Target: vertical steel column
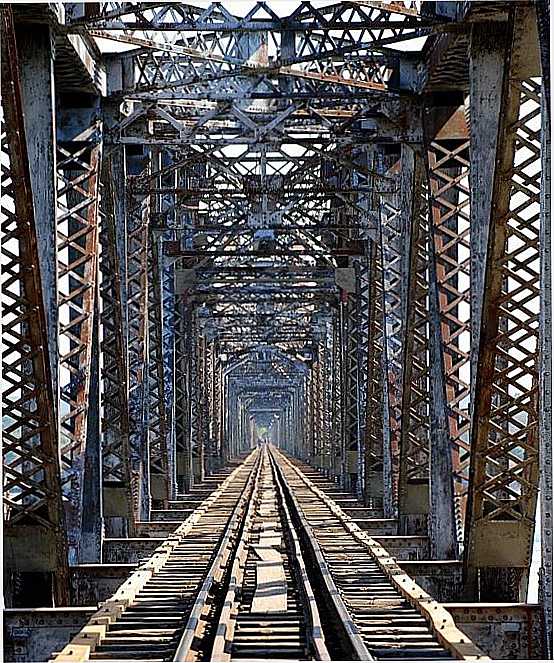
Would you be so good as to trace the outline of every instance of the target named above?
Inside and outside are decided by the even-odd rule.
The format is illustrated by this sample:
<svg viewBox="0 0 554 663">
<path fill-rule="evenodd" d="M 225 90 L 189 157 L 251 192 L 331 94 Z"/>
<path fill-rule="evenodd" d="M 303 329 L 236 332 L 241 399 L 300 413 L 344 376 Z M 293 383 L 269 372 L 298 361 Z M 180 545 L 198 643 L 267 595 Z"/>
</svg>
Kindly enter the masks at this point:
<svg viewBox="0 0 554 663">
<path fill-rule="evenodd" d="M 402 360 L 403 335 L 402 330 L 402 222 L 400 193 L 379 193 L 379 221 L 382 240 L 383 282 L 385 326 L 385 361 L 383 442 L 384 446 L 383 467 L 383 505 L 385 517 L 391 518 L 396 516 L 398 499 L 398 486 L 403 367 Z M 400 158 L 391 164 L 380 155 L 383 161 L 382 169 L 388 177 L 396 181 L 397 188 L 400 189 Z"/>
<path fill-rule="evenodd" d="M 533 6 L 509 5 L 507 22 L 498 26 L 476 25 L 472 28 L 470 54 L 471 179 L 472 315 L 473 324 L 471 460 L 466 522 L 464 563 L 466 595 L 486 600 L 520 601 L 525 596 L 533 535 L 538 485 L 538 455 L 539 385 L 538 364 L 540 279 L 539 210 L 540 182 L 540 87 L 535 78 L 539 73 L 539 57 L 529 48 L 536 25 Z"/>
<path fill-rule="evenodd" d="M 541 53 L 541 74 L 542 78 L 541 101 L 541 193 L 540 206 L 541 212 L 539 241 L 541 260 L 540 282 L 541 286 L 539 352 L 539 402 L 540 479 L 541 555 L 541 566 L 539 574 L 539 597 L 543 612 L 543 626 L 546 658 L 552 658 L 552 625 L 553 577 L 552 555 L 553 547 L 552 489 L 552 320 L 551 281 L 552 277 L 551 252 L 551 160 L 550 53 L 549 7 L 546 0 L 539 0 L 536 5 Z"/>
<path fill-rule="evenodd" d="M 360 449 L 358 411 L 358 400 L 359 396 L 358 381 L 359 377 L 358 350 L 359 336 L 358 338 L 357 315 L 358 279 L 356 279 L 356 292 L 350 294 L 344 291 L 341 306 L 342 361 L 343 367 L 343 443 L 345 451 L 346 475 L 344 479 L 349 490 L 356 493 L 359 489 L 358 482 L 359 478 L 358 461 Z"/>
<path fill-rule="evenodd" d="M 53 408 L 59 423 L 60 410 L 59 405 L 58 291 L 57 221 L 56 190 L 56 133 L 53 37 L 49 26 L 29 24 L 17 28 L 17 52 L 14 56 L 19 58 L 20 91 L 30 172 L 31 189 L 34 208 L 36 234 L 40 248 L 39 257 L 46 319 L 51 378 L 54 397 Z"/>
<path fill-rule="evenodd" d="M 401 533 L 426 535 L 429 509 L 429 387 L 428 337 L 429 333 L 428 298 L 428 282 L 429 238 L 422 155 L 419 146 L 402 145 L 402 213 L 404 217 L 404 237 L 405 255 L 403 271 L 403 289 L 402 319 L 403 337 L 402 360 L 403 368 L 402 407 L 400 441 L 399 499 L 399 525 Z"/>
<path fill-rule="evenodd" d="M 310 399 L 312 414 L 312 447 L 310 451 L 310 460 L 315 467 L 319 467 L 319 446 L 321 442 L 321 434 L 319 416 L 319 357 L 316 346 L 314 349 L 314 361 L 312 365 L 310 388 Z"/>
<path fill-rule="evenodd" d="M 323 468 L 324 426 L 323 393 L 323 373 L 324 357 L 323 344 L 318 341 L 317 349 L 316 384 L 315 382 L 316 392 L 316 428 L 317 432 L 316 439 L 316 449 L 317 463 L 319 468 Z"/>
<path fill-rule="evenodd" d="M 127 208 L 128 212 L 127 225 L 127 289 L 128 345 L 129 396 L 129 434 L 132 465 L 132 479 L 133 501 L 137 509 L 136 520 L 148 520 L 150 511 L 148 439 L 146 417 L 147 410 L 148 342 L 147 332 L 148 282 L 148 224 L 150 201 L 148 196 L 134 190 L 134 180 L 140 173 L 148 174 L 149 170 L 148 158 L 144 155 L 131 156 L 127 153 Z"/>
<path fill-rule="evenodd" d="M 164 306 L 163 279 L 163 260 L 162 245 L 165 227 L 168 221 L 165 195 L 153 192 L 150 197 L 150 211 L 148 259 L 148 430 L 150 497 L 153 505 L 157 508 L 165 508 L 172 492 L 170 477 L 169 451 L 170 443 L 170 411 L 167 406 L 165 392 L 167 378 L 166 364 L 167 358 L 164 352 L 163 340 L 163 310 Z M 161 173 L 164 166 L 163 153 L 156 148 L 151 157 L 152 170 L 146 186 L 161 189 L 166 183 Z"/>
<path fill-rule="evenodd" d="M 160 205 L 162 219 L 166 228 L 162 235 L 162 244 L 160 257 L 161 301 L 161 324 L 163 371 L 163 398 L 165 410 L 166 428 L 166 441 L 168 464 L 168 490 L 170 499 L 174 499 L 177 491 L 176 480 L 176 425 L 175 421 L 176 401 L 175 395 L 176 387 L 175 369 L 176 359 L 175 352 L 176 348 L 175 289 L 174 275 L 175 271 L 174 261 L 164 255 L 163 242 L 175 240 L 179 232 L 173 228 L 180 224 L 177 205 L 177 195 L 175 191 L 179 184 L 180 170 L 174 166 L 172 156 L 163 151 L 162 156 L 162 171 L 160 177 L 160 186 L 169 190 L 161 195 Z"/>
<path fill-rule="evenodd" d="M 206 344 L 205 363 L 205 382 L 206 390 L 205 394 L 206 414 L 206 422 L 205 426 L 206 430 L 207 456 L 207 468 L 208 472 L 212 472 L 217 461 L 217 447 L 215 429 L 216 413 L 215 404 L 215 344 L 213 340 L 209 340 Z"/>
<path fill-rule="evenodd" d="M 55 245 L 51 240 L 41 245 L 34 208 L 31 168 L 37 166 L 28 151 L 21 87 L 21 73 L 10 6 L 4 5 L 0 11 L 2 107 L 5 124 L 2 134 L 2 326 L 4 348 L 2 359 L 3 393 L 2 404 L 4 499 L 4 561 L 7 574 L 6 603 L 17 606 L 21 602 L 16 587 L 19 573 L 31 573 L 34 599 L 38 605 L 67 605 L 69 601 L 68 551 L 61 492 L 55 395 L 55 381 L 52 377 L 47 309 L 52 293 L 46 296 L 43 291 L 50 288 L 55 272 L 43 273 L 44 258 L 50 252 L 50 257 L 55 256 Z M 47 586 L 44 597 L 36 574 L 45 574 Z"/>
<path fill-rule="evenodd" d="M 87 443 L 100 444 L 96 436 L 87 437 L 88 418 L 99 418 L 99 393 L 91 390 L 91 373 L 94 313 L 96 302 L 98 274 L 99 232 L 98 216 L 102 131 L 99 100 L 95 100 L 91 105 L 87 103 L 75 108 L 58 107 L 57 146 L 57 167 L 58 304 L 60 376 L 60 445 L 62 488 L 64 494 L 69 547 L 70 563 L 78 563 L 80 554 L 83 510 L 101 508 L 97 495 L 85 496 L 83 490 L 85 452 Z"/>
<path fill-rule="evenodd" d="M 321 464 L 325 471 L 326 475 L 329 475 L 331 465 L 330 440 L 331 431 L 330 414 L 330 389 L 331 385 L 330 374 L 330 356 L 328 344 L 329 343 L 328 324 L 325 322 L 325 331 L 322 339 L 319 344 L 321 365 L 320 370 L 321 416 L 321 441 L 320 446 Z"/>
<path fill-rule="evenodd" d="M 164 403 L 166 414 L 166 441 L 168 461 L 168 489 L 170 499 L 174 499 L 176 494 L 176 473 L 175 394 L 175 301 L 173 273 L 173 265 L 166 265 L 162 255 L 161 275 L 162 287 L 161 323 L 162 333 L 162 352 L 164 367 Z"/>
<path fill-rule="evenodd" d="M 168 453 L 168 426 L 165 396 L 165 381 L 164 356 L 162 342 L 162 297 L 161 238 L 158 232 L 150 230 L 149 237 L 148 268 L 148 433 L 150 497 L 155 508 L 166 508 L 170 493 Z"/>
<path fill-rule="evenodd" d="M 204 368 L 205 364 L 205 346 L 206 340 L 203 336 L 198 334 L 198 322 L 193 327 L 193 335 L 192 339 L 193 351 L 193 380 L 191 432 L 192 438 L 193 477 L 196 482 L 203 481 L 205 474 L 205 426 L 206 422 L 205 401 L 205 386 L 204 382 L 205 378 Z"/>
<path fill-rule="evenodd" d="M 224 466 L 227 460 L 224 446 L 223 423 L 224 411 L 223 384 L 223 370 L 218 344 L 217 352 L 214 352 L 214 362 L 215 366 L 214 375 L 214 388 L 215 412 L 216 420 L 214 425 L 215 429 L 215 436 L 217 448 L 218 467 Z"/>
<path fill-rule="evenodd" d="M 385 400 L 386 366 L 386 344 L 384 283 L 383 242 L 380 214 L 376 214 L 371 221 L 368 243 L 368 266 L 366 276 L 362 281 L 362 288 L 367 289 L 364 297 L 367 303 L 367 345 L 365 378 L 367 383 L 367 394 L 365 402 L 365 412 L 361 412 L 365 419 L 364 448 L 363 498 L 366 505 L 381 512 L 384 505 L 384 493 L 385 481 L 389 483 L 387 489 L 391 491 L 390 474 L 385 478 L 385 456 L 390 450 L 388 411 Z M 373 148 L 368 154 L 368 161 L 375 172 L 384 172 L 383 156 L 379 148 Z M 373 190 L 371 198 L 367 200 L 368 208 L 378 211 L 380 201 L 378 194 L 379 183 L 372 176 L 370 185 Z"/>
<path fill-rule="evenodd" d="M 305 444 L 302 450 L 302 458 L 308 462 L 313 463 L 314 455 L 314 437 L 315 433 L 314 418 L 314 361 L 306 377 L 306 393 L 305 397 L 306 401 L 306 423 L 307 421 Z"/>
<path fill-rule="evenodd" d="M 367 291 L 368 307 L 367 397 L 365 412 L 364 463 L 364 488 L 363 493 L 364 503 L 371 508 L 379 510 L 383 508 L 384 470 L 384 398 L 383 389 L 385 376 L 384 375 L 384 306 L 382 245 L 381 234 L 378 230 L 374 239 L 369 240 L 369 263 Z"/>
<path fill-rule="evenodd" d="M 129 440 L 128 382 L 127 359 L 127 334 L 123 285 L 125 277 L 125 221 L 124 210 L 119 209 L 113 183 L 123 185 L 120 158 L 124 156 L 117 154 L 113 157 L 105 155 L 103 159 L 101 178 L 101 222 L 100 233 L 101 255 L 100 265 L 101 281 L 101 320 L 102 330 L 101 351 L 102 355 L 101 386 L 102 419 L 101 424 L 102 454 L 102 503 L 105 533 L 109 537 L 133 536 L 134 531 L 134 513 L 137 505 L 133 505 L 133 497 L 131 487 L 131 458 Z"/>
<path fill-rule="evenodd" d="M 102 563 L 102 540 L 104 532 L 103 521 L 103 508 L 101 418 L 100 399 L 101 395 L 100 374 L 101 359 L 100 354 L 100 291 L 98 282 L 96 285 L 95 304 L 93 313 L 92 330 L 90 374 L 90 383 L 89 390 L 92 402 L 96 402 L 97 406 L 91 408 L 88 414 L 83 477 L 83 511 L 81 519 L 81 538 L 79 552 L 79 559 L 81 563 Z"/>
<path fill-rule="evenodd" d="M 302 459 L 306 459 L 306 450 L 310 448 L 311 436 L 311 424 L 309 404 L 309 370 L 304 377 L 303 381 L 301 401 L 302 421 L 302 435 L 299 444 L 299 457 Z"/>
<path fill-rule="evenodd" d="M 431 232 L 429 297 L 431 326 L 430 342 L 431 392 L 431 454 L 430 458 L 431 490 L 430 530 L 432 558 L 456 559 L 462 539 L 462 514 L 465 504 L 469 458 L 469 397 L 470 321 L 469 300 L 470 296 L 469 205 L 469 138 L 464 107 L 436 107 L 425 111 L 424 118 Z M 454 478 L 456 482 L 456 506 L 454 502 Z"/>
<path fill-rule="evenodd" d="M 332 321 L 332 364 L 331 375 L 332 381 L 331 404 L 332 408 L 331 417 L 332 426 L 331 433 L 332 437 L 331 442 L 331 472 L 334 480 L 339 480 L 343 475 L 343 471 L 344 457 L 343 453 L 342 412 L 342 392 L 343 384 L 342 379 L 340 318 L 339 311 L 334 310 Z"/>
<path fill-rule="evenodd" d="M 177 489 L 181 492 L 190 491 L 192 475 L 191 424 L 191 383 L 191 312 L 186 292 L 178 292 L 176 287 L 175 302 L 175 321 L 176 326 L 175 337 L 176 342 L 175 351 L 175 428 Z"/>
<path fill-rule="evenodd" d="M 225 407 L 222 407 L 222 449 L 226 460 L 229 460 L 231 456 L 229 448 L 230 442 L 230 395 L 229 376 L 225 366 L 222 372 L 222 403 L 225 403 Z"/>
<path fill-rule="evenodd" d="M 356 308 L 357 384 L 356 414 L 358 446 L 357 493 L 363 496 L 365 486 L 366 452 L 367 448 L 366 444 L 367 436 L 366 429 L 367 419 L 366 414 L 367 410 L 368 384 L 368 346 L 370 331 L 370 323 L 369 318 L 371 302 L 369 298 L 370 294 L 370 268 L 369 255 L 367 255 L 356 261 L 356 279 L 357 287 L 355 304 Z M 369 243 L 366 242 L 366 254 L 369 254 Z"/>
</svg>

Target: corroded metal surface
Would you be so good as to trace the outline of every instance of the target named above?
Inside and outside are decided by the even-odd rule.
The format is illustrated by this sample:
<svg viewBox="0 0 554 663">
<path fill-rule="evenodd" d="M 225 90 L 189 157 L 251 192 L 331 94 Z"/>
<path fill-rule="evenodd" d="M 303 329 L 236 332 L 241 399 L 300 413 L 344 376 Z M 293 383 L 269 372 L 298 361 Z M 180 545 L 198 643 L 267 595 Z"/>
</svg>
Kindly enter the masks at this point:
<svg viewBox="0 0 554 663">
<path fill-rule="evenodd" d="M 2 252 L 4 271 L 4 462 L 9 604 L 61 605 L 69 600 L 68 564 L 137 559 L 196 506 L 185 502 L 231 459 L 267 440 L 324 472 L 336 483 L 337 500 L 360 498 L 351 516 L 400 560 L 461 560 L 463 572 L 450 588 L 470 600 L 524 601 L 531 571 L 537 498 L 540 481 L 543 538 L 540 588 L 546 632 L 550 632 L 551 563 L 550 364 L 550 261 L 548 13 L 545 2 L 329 2 L 259 2 L 235 15 L 226 3 L 108 3 L 17 5 L 3 8 Z"/>
</svg>

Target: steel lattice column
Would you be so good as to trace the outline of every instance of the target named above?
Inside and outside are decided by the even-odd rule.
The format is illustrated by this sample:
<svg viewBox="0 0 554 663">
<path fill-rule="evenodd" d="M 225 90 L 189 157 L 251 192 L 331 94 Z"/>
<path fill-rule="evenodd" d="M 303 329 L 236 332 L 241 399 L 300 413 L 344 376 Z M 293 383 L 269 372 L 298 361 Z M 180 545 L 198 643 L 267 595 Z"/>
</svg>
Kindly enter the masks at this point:
<svg viewBox="0 0 554 663">
<path fill-rule="evenodd" d="M 166 422 L 168 465 L 168 481 L 170 498 L 174 498 L 176 494 L 176 450 L 175 417 L 175 347 L 176 343 L 175 336 L 175 304 L 174 281 L 174 265 L 166 264 L 162 256 L 161 278 L 162 284 L 162 350 L 164 366 L 164 402 L 166 413 Z"/>
<path fill-rule="evenodd" d="M 217 443 L 215 422 L 217 417 L 215 393 L 215 363 L 216 357 L 215 342 L 212 340 L 206 343 L 205 366 L 205 380 L 206 392 L 205 396 L 206 410 L 206 431 L 207 453 L 207 471 L 212 472 L 217 461 Z"/>
<path fill-rule="evenodd" d="M 464 107 L 436 107 L 426 110 L 424 117 L 431 231 L 430 294 L 431 333 L 430 338 L 431 386 L 431 491 L 430 532 L 432 557 L 442 559 L 456 559 L 462 540 L 462 520 L 465 509 L 469 460 L 469 437 L 470 295 L 469 154 L 469 138 Z"/>
<path fill-rule="evenodd" d="M 386 328 L 384 286 L 384 260 L 382 222 L 379 206 L 381 202 L 378 193 L 380 181 L 375 177 L 371 177 L 372 196 L 368 202 L 374 213 L 370 227 L 370 237 L 368 243 L 368 270 L 361 286 L 366 288 L 367 324 L 368 331 L 365 375 L 367 383 L 367 394 L 365 404 L 365 413 L 361 413 L 365 420 L 364 451 L 364 487 L 363 494 L 365 504 L 379 513 L 383 510 L 385 498 L 391 502 L 392 483 L 390 473 L 391 468 L 390 445 L 390 426 L 386 385 Z M 381 173 L 385 170 L 382 149 L 374 148 L 368 155 L 375 173 Z"/>
<path fill-rule="evenodd" d="M 227 461 L 226 452 L 224 444 L 224 439 L 223 414 L 225 402 L 223 396 L 223 368 L 219 351 L 215 355 L 214 389 L 215 409 L 215 413 L 216 419 L 214 423 L 216 444 L 217 444 L 218 463 L 222 467 Z"/>
<path fill-rule="evenodd" d="M 203 481 L 205 473 L 206 429 L 207 424 L 206 397 L 205 349 L 206 341 L 205 337 L 198 334 L 198 322 L 193 326 L 197 334 L 193 338 L 193 374 L 192 414 L 191 423 L 192 445 L 193 475 L 195 481 Z"/>
<path fill-rule="evenodd" d="M 68 552 L 61 492 L 55 395 L 53 384 L 46 308 L 47 300 L 42 290 L 50 286 L 42 271 L 32 189 L 31 166 L 27 149 L 21 86 L 21 74 L 10 8 L 5 5 L 1 10 L 2 107 L 5 124 L 2 129 L 2 301 L 3 339 L 2 373 L 4 382 L 2 406 L 3 424 L 4 497 L 4 558 L 7 571 L 33 572 L 33 592 L 40 603 L 41 586 L 36 577 L 36 571 L 47 574 L 48 587 L 44 595 L 57 605 L 69 604 Z M 18 602 L 18 587 L 23 579 L 9 576 L 6 585 L 8 603 Z M 54 246 L 50 243 L 42 246 L 43 251 Z"/>
<path fill-rule="evenodd" d="M 379 193 L 379 218 L 382 243 L 383 279 L 385 328 L 385 378 L 384 387 L 385 417 L 383 429 L 384 435 L 384 445 L 388 451 L 383 456 L 384 494 L 384 515 L 389 518 L 396 516 L 398 497 L 398 485 L 403 368 L 402 359 L 403 336 L 402 330 L 402 221 L 400 197 L 399 193 Z M 395 178 L 400 189 L 399 175 L 400 159 L 394 156 L 395 161 L 391 164 L 384 160 L 383 169 L 388 177 Z"/>
<path fill-rule="evenodd" d="M 323 363 L 324 359 L 321 342 L 316 345 L 316 354 L 317 360 L 315 365 L 314 396 L 315 423 L 314 452 L 316 459 L 315 463 L 319 468 L 323 468 L 322 455 L 322 451 L 324 442 L 323 429 Z"/>
<path fill-rule="evenodd" d="M 80 556 L 83 509 L 98 508 L 97 496 L 86 497 L 84 493 L 85 452 L 87 443 L 99 444 L 99 437 L 87 435 L 89 419 L 99 417 L 99 392 L 91 389 L 94 311 L 97 304 L 96 300 L 98 276 L 99 232 L 98 216 L 102 129 L 99 104 L 97 100 L 92 106 L 86 105 L 76 108 L 58 107 L 57 170 L 58 306 L 60 379 L 60 446 L 62 490 L 64 494 L 69 544 L 70 562 L 76 563 Z"/>
<path fill-rule="evenodd" d="M 382 245 L 381 233 L 377 231 L 375 239 L 370 240 L 368 280 L 367 288 L 368 308 L 367 394 L 365 418 L 364 459 L 364 503 L 371 508 L 382 510 L 383 506 L 384 474 L 384 395 L 383 391 L 384 381 L 385 356 L 383 274 Z"/>
<path fill-rule="evenodd" d="M 129 440 L 128 379 L 127 366 L 125 308 L 123 288 L 125 273 L 121 266 L 125 264 L 125 223 L 124 210 L 119 209 L 114 190 L 114 183 L 122 185 L 122 154 L 116 154 L 113 158 L 105 154 L 102 165 L 101 218 L 100 238 L 101 250 L 100 270 L 101 274 L 101 313 L 102 335 L 101 347 L 102 357 L 101 388 L 102 416 L 101 426 L 102 446 L 102 475 L 103 493 L 102 506 L 106 536 L 132 536 L 134 529 L 134 508 L 131 487 L 131 458 Z"/>
<path fill-rule="evenodd" d="M 130 447 L 132 463 L 132 481 L 133 499 L 137 514 L 137 520 L 148 520 L 150 508 L 147 424 L 147 410 L 148 340 L 147 336 L 148 310 L 148 224 L 150 205 L 149 197 L 133 190 L 133 179 L 140 173 L 149 173 L 149 165 L 144 166 L 145 156 L 127 156 L 127 283 L 128 348 L 129 394 L 129 421 Z"/>
<path fill-rule="evenodd" d="M 161 291 L 162 303 L 161 312 L 163 357 L 164 367 L 164 398 L 166 413 L 166 421 L 169 475 L 169 489 L 170 497 L 174 498 L 177 490 L 176 483 L 176 426 L 175 421 L 176 399 L 175 395 L 176 387 L 176 377 L 175 372 L 176 354 L 175 271 L 175 265 L 173 260 L 165 256 L 162 248 L 161 265 Z M 179 197 L 175 190 L 178 186 L 182 177 L 181 168 L 175 165 L 173 156 L 164 152 L 162 156 L 162 164 L 163 168 L 160 177 L 160 184 L 170 190 L 166 193 L 162 194 L 160 203 L 162 218 L 165 222 L 166 229 L 162 236 L 163 241 L 174 241 L 179 235 L 179 230 L 176 230 L 180 223 L 178 203 Z"/>
<path fill-rule="evenodd" d="M 550 72 L 549 8 L 546 0 L 539 0 L 536 5 L 541 51 L 541 75 L 542 79 L 541 100 L 541 210 L 539 243 L 541 258 L 540 288 L 541 298 L 540 312 L 539 367 L 539 396 L 541 400 L 539 412 L 540 466 L 541 562 L 539 574 L 539 599 L 542 606 L 545 649 L 545 657 L 552 658 L 552 626 L 553 572 L 552 561 L 553 539 L 552 499 L 552 322 L 551 281 L 552 277 L 551 262 L 551 143 Z"/>
<path fill-rule="evenodd" d="M 320 436 L 319 447 L 320 465 L 328 475 L 330 468 L 330 412 L 329 391 L 331 384 L 329 369 L 328 335 L 325 332 L 323 339 L 318 342 L 318 350 L 320 378 L 320 387 Z"/>
<path fill-rule="evenodd" d="M 357 357 L 357 426 L 358 448 L 358 471 L 357 490 L 359 494 L 363 496 L 365 487 L 366 451 L 366 444 L 367 438 L 366 427 L 367 397 L 369 388 L 368 383 L 368 346 L 370 331 L 370 309 L 371 305 L 370 298 L 370 265 L 368 255 L 356 261 L 357 295 L 356 299 Z M 369 253 L 369 249 L 365 248 L 366 253 Z"/>
<path fill-rule="evenodd" d="M 341 338 L 343 373 L 344 379 L 342 392 L 343 400 L 343 444 L 345 449 L 346 475 L 348 479 L 348 488 L 354 492 L 358 490 L 359 469 L 358 465 L 360 448 L 358 410 L 359 386 L 358 382 L 359 376 L 358 350 L 359 346 L 358 325 L 358 310 L 356 294 L 349 294 L 343 291 L 343 299 L 341 303 Z"/>
<path fill-rule="evenodd" d="M 195 426 L 196 409 L 193 357 L 193 318 L 191 298 L 194 284 L 194 270 L 186 269 L 185 264 L 176 264 L 174 271 L 174 288 L 175 302 L 174 309 L 175 331 L 175 368 L 174 378 L 175 400 L 175 444 L 177 485 L 179 489 L 186 491 L 190 489 L 193 477 L 192 442 L 193 422 Z M 178 206 L 179 196 L 176 196 L 175 224 L 191 223 L 190 201 L 185 211 Z M 176 184 L 184 190 L 191 187 L 192 177 L 182 167 L 176 174 Z M 192 242 L 191 231 L 182 231 L 181 241 L 187 243 Z M 202 175 L 205 169 L 203 165 L 196 164 L 194 172 L 199 171 Z"/>
<path fill-rule="evenodd" d="M 538 417 L 539 407 L 538 374 L 540 256 L 539 238 L 540 154 L 540 85 L 536 78 L 540 71 L 538 57 L 529 46 L 535 26 L 534 7 L 509 6 L 508 21 L 498 26 L 473 26 L 470 54 L 472 305 L 473 336 L 471 458 L 464 561 L 466 591 L 469 596 L 479 593 L 481 600 L 520 601 L 525 592 L 533 535 L 538 483 Z"/>
<path fill-rule="evenodd" d="M 306 378 L 306 385 L 304 398 L 305 416 L 306 425 L 304 429 L 304 443 L 302 446 L 302 458 L 309 462 L 313 459 L 314 453 L 314 409 L 313 386 L 313 365 Z"/>
<path fill-rule="evenodd" d="M 340 316 L 338 311 L 333 311 L 332 328 L 332 338 L 331 377 L 332 381 L 331 394 L 331 420 L 332 424 L 331 435 L 331 469 L 332 475 L 335 480 L 341 480 L 344 475 L 345 467 L 344 463 L 345 459 L 343 442 L 342 423 L 342 390 L 344 385 L 342 379 L 342 352 L 340 328 Z"/>
<path fill-rule="evenodd" d="M 151 504 L 157 508 L 166 508 L 173 491 L 170 463 L 171 427 L 171 410 L 168 406 L 166 397 L 167 365 L 169 358 L 165 352 L 163 330 L 165 296 L 164 298 L 163 247 L 164 229 L 170 222 L 168 210 L 171 206 L 173 195 L 164 192 L 164 185 L 169 191 L 174 182 L 174 173 L 164 174 L 163 167 L 165 166 L 164 153 L 154 148 L 151 155 L 151 171 L 147 185 L 150 189 L 149 239 L 148 252 L 148 409 L 147 415 L 149 460 L 149 482 Z"/>
<path fill-rule="evenodd" d="M 429 311 L 428 298 L 429 228 L 425 196 L 423 158 L 419 146 L 402 145 L 402 209 L 405 216 L 404 233 L 405 259 L 403 270 L 402 316 L 403 342 L 403 376 L 400 445 L 399 492 L 399 527 L 403 534 L 427 534 L 427 521 L 429 510 L 429 441 L 430 437 L 429 404 Z"/>
<path fill-rule="evenodd" d="M 177 487 L 179 492 L 187 492 L 191 486 L 192 473 L 191 426 L 191 313 L 186 294 L 178 292 L 176 287 L 175 302 L 175 338 L 176 342 L 175 351 L 175 430 Z M 179 272 L 176 270 L 176 279 Z"/>
<path fill-rule="evenodd" d="M 155 508 L 165 508 L 170 497 L 170 471 L 168 459 L 168 444 L 170 433 L 168 429 L 168 416 L 165 397 L 165 373 L 162 330 L 162 300 L 161 237 L 154 231 L 150 231 L 148 261 L 148 427 L 150 497 Z"/>
<path fill-rule="evenodd" d="M 173 156 L 168 151 L 160 150 L 154 154 L 155 167 L 150 178 L 150 185 L 155 187 L 152 193 L 154 205 L 151 215 L 151 251 L 149 256 L 151 273 L 149 295 L 149 331 L 152 337 L 149 342 L 150 386 L 149 434 L 153 439 L 150 448 L 151 463 L 157 455 L 156 464 L 166 463 L 165 479 L 151 478 L 151 488 L 167 495 L 167 500 L 175 497 L 176 487 L 175 414 L 175 323 L 174 264 L 164 254 L 165 243 L 175 241 L 178 210 L 176 192 L 181 174 L 181 167 L 175 164 Z"/>
</svg>

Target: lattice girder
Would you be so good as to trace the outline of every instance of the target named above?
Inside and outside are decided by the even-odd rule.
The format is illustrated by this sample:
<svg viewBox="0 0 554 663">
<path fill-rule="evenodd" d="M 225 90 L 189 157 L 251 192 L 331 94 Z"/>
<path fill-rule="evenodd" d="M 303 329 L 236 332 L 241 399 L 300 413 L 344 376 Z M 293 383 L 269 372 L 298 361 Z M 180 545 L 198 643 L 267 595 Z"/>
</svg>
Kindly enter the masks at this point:
<svg viewBox="0 0 554 663">
<path fill-rule="evenodd" d="M 2 115 L 2 329 L 3 336 L 2 373 L 4 382 L 2 399 L 4 484 L 4 559 L 7 572 L 46 571 L 52 574 L 53 598 L 56 605 L 67 604 L 69 600 L 68 551 L 61 488 L 56 410 L 50 370 L 49 348 L 36 227 L 20 84 L 21 74 L 11 10 L 7 5 L 1 9 Z M 39 554 L 33 569 L 28 553 Z"/>
<path fill-rule="evenodd" d="M 129 433 L 128 378 L 126 347 L 126 326 L 124 322 L 124 309 L 121 273 L 121 263 L 125 261 L 125 254 L 121 255 L 121 249 L 124 242 L 124 220 L 116 217 L 113 183 L 115 177 L 113 158 L 104 157 L 102 171 L 100 244 L 101 308 L 102 339 L 101 343 L 102 361 L 101 379 L 102 417 L 101 424 L 102 452 L 103 513 L 107 533 L 125 533 L 132 534 L 134 530 L 135 512 L 131 487 L 131 461 Z M 114 518 L 123 519 L 122 529 L 115 529 L 118 525 Z"/>
<path fill-rule="evenodd" d="M 442 121 L 439 129 L 432 124 L 432 110 L 427 110 L 426 145 L 428 168 L 430 217 L 433 246 L 434 273 L 438 313 L 436 323 L 438 327 L 443 385 L 435 407 L 441 409 L 440 416 L 447 416 L 448 443 L 451 450 L 457 549 L 461 551 L 463 540 L 463 521 L 465 514 L 470 453 L 469 439 L 470 425 L 470 350 L 471 346 L 470 291 L 471 280 L 470 259 L 469 160 L 469 134 L 466 122 L 466 109 L 462 106 L 458 108 L 441 108 L 437 114 L 450 116 L 446 122 Z M 444 516 L 441 523 L 436 522 L 437 536 L 445 546 Z"/>
<path fill-rule="evenodd" d="M 129 402 L 129 424 L 133 498 L 137 520 L 147 519 L 150 508 L 147 443 L 147 425 L 148 317 L 148 252 L 149 248 L 148 221 L 150 210 L 150 196 L 135 195 L 131 180 L 132 176 L 128 175 L 127 200 L 127 296 L 128 342 Z"/>
<path fill-rule="evenodd" d="M 57 144 L 58 160 L 57 215 L 58 297 L 60 388 L 60 446 L 62 490 L 64 494 L 71 560 L 75 563 L 79 557 L 81 518 L 83 506 L 83 480 L 88 411 L 98 406 L 98 396 L 90 391 L 90 370 L 92 358 L 92 329 L 95 305 L 98 268 L 98 218 L 100 171 L 102 152 L 102 125 L 97 106 L 74 112 L 71 133 L 59 132 Z"/>
<path fill-rule="evenodd" d="M 429 508 L 430 371 L 429 362 L 429 240 L 429 227 L 422 155 L 420 147 L 407 147 L 402 147 L 403 189 L 402 195 L 406 205 L 404 233 L 405 258 L 402 273 L 403 284 L 402 303 L 402 328 L 403 334 L 402 353 L 403 375 L 401 409 L 399 487 L 399 508 L 400 528 L 403 533 L 427 533 L 427 516 Z"/>
<path fill-rule="evenodd" d="M 534 9 L 514 7 L 502 36 L 496 38 L 496 51 L 484 51 L 482 44 L 484 32 L 476 32 L 472 45 L 472 61 L 477 65 L 495 57 L 500 82 L 491 98 L 499 110 L 494 147 L 495 167 L 491 168 L 478 159 L 472 161 L 472 177 L 481 177 L 492 193 L 490 199 L 483 201 L 472 198 L 472 223 L 481 228 L 481 236 L 472 237 L 472 249 L 484 251 L 486 269 L 476 269 L 472 287 L 477 286 L 476 310 L 471 313 L 480 322 L 474 363 L 476 374 L 472 386 L 471 464 L 467 514 L 465 556 L 467 589 L 474 592 L 479 574 L 481 596 L 498 595 L 500 582 L 506 600 L 518 600 L 525 589 L 533 536 L 539 469 L 538 428 L 539 408 L 538 375 L 540 258 L 539 245 L 540 223 L 540 81 L 529 77 L 530 64 L 523 53 Z M 480 138 L 487 139 L 486 133 L 478 135 L 483 83 L 475 70 L 471 90 L 472 147 L 478 150 Z M 510 557 L 502 556 L 500 542 L 511 536 Z"/>
</svg>

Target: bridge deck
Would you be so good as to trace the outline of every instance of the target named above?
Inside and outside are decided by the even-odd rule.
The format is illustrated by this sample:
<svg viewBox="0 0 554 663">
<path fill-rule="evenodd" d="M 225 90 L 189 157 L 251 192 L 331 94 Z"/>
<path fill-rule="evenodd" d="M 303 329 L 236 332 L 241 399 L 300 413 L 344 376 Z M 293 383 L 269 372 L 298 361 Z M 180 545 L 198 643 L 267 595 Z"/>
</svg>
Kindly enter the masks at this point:
<svg viewBox="0 0 554 663">
<path fill-rule="evenodd" d="M 400 569 L 394 558 L 324 491 L 333 493 L 334 485 L 304 463 L 292 461 L 272 446 L 258 447 L 217 486 L 125 581 L 110 599 L 104 602 L 66 647 L 52 657 L 52 661 L 165 660 L 305 659 L 420 660 L 488 659 L 483 652 L 456 628 L 450 614 Z M 170 505 L 176 514 L 184 512 L 177 500 Z"/>
</svg>

